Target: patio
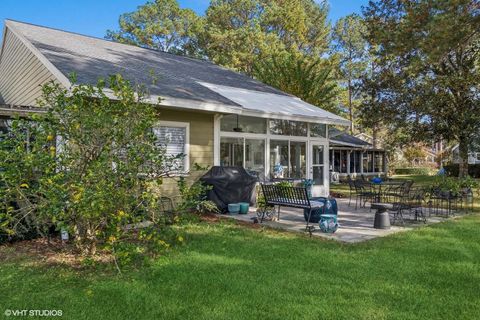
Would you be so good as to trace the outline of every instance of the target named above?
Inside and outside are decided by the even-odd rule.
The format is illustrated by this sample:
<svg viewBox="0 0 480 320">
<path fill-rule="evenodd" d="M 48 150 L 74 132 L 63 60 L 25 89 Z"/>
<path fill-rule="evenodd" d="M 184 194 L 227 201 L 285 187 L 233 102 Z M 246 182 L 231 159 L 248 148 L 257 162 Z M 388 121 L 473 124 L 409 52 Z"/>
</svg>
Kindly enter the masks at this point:
<svg viewBox="0 0 480 320">
<path fill-rule="evenodd" d="M 364 208 L 355 209 L 355 206 L 348 206 L 348 199 L 336 199 L 338 206 L 338 221 L 340 226 L 338 230 L 333 234 L 322 233 L 319 229 L 317 224 L 313 236 L 325 238 L 347 243 L 356 243 L 400 232 L 408 231 L 418 227 L 441 222 L 450 218 L 433 215 L 427 218 L 427 223 L 405 220 L 405 227 L 400 224 L 392 225 L 390 229 L 373 229 L 375 210 L 369 210 L 369 204 Z M 294 208 L 282 207 L 279 221 L 263 221 L 266 226 L 293 232 L 298 232 L 306 234 L 305 229 L 305 221 L 303 215 L 303 210 Z M 256 208 L 251 208 L 248 214 L 227 215 L 224 217 L 241 221 L 253 223 L 253 219 L 257 217 L 256 212 Z"/>
</svg>

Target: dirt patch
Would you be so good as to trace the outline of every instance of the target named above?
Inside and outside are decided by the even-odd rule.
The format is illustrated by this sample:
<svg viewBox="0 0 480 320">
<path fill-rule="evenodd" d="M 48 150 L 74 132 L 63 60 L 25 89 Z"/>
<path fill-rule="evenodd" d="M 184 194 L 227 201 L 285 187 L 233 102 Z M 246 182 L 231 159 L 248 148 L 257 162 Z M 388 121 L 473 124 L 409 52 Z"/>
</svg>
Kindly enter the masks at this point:
<svg viewBox="0 0 480 320">
<path fill-rule="evenodd" d="M 200 215 L 200 219 L 205 222 L 212 223 L 219 223 L 217 222 L 228 220 L 229 222 L 233 222 L 234 224 L 254 229 L 261 229 L 262 227 L 260 223 L 254 223 L 253 219 L 251 222 L 236 220 L 231 219 L 227 216 L 219 214 L 216 214 L 211 213 L 207 214 Z"/>
<path fill-rule="evenodd" d="M 36 239 L 20 241 L 8 244 L 0 245 L 0 261 L 5 262 L 18 262 L 27 260 L 31 263 L 37 264 L 58 265 L 67 265 L 73 268 L 78 269 L 85 267 L 85 261 L 84 257 L 80 255 L 77 249 L 72 245 L 68 243 L 65 243 L 58 239 L 52 239 L 49 241 L 45 238 L 40 238 Z M 107 263 L 112 261 L 112 256 L 107 253 L 101 252 L 91 258 L 92 261 L 102 263 Z"/>
</svg>

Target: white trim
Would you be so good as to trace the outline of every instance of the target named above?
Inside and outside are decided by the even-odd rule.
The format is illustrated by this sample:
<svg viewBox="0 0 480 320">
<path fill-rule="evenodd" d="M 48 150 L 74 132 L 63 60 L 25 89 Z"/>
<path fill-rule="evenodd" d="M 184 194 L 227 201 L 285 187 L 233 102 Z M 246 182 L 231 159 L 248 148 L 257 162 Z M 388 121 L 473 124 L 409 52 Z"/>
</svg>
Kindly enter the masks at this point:
<svg viewBox="0 0 480 320">
<path fill-rule="evenodd" d="M 220 164 L 220 138 L 221 118 L 224 116 L 220 114 L 215 114 L 214 117 L 214 138 L 213 136 L 214 144 L 213 148 L 214 154 L 214 166 L 219 166 Z"/>
<path fill-rule="evenodd" d="M 184 161 L 184 173 L 188 173 L 190 169 L 190 122 L 166 121 L 161 120 L 156 122 L 156 126 L 173 127 L 185 128 L 186 133 L 185 142 L 184 152 L 185 156 Z"/>
<path fill-rule="evenodd" d="M 71 85 L 70 80 L 49 61 L 34 45 L 15 28 L 16 27 L 11 24 L 15 22 L 9 20 L 5 20 L 5 28 L 7 28 L 27 47 L 36 57 L 54 76 L 66 89 L 70 89 Z M 3 50 L 3 43 L 2 45 L 2 52 Z"/>
</svg>

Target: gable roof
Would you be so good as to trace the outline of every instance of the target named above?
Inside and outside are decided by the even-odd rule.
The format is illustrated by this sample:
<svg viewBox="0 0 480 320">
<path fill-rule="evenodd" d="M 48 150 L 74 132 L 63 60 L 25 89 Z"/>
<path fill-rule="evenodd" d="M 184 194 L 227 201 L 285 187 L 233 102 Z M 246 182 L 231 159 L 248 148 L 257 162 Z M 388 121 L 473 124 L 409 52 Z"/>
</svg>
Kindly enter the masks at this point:
<svg viewBox="0 0 480 320">
<path fill-rule="evenodd" d="M 369 148 L 373 145 L 365 141 L 354 136 L 350 135 L 347 133 L 339 130 L 335 128 L 330 128 L 328 134 L 329 134 L 330 144 L 333 145 L 337 145 L 354 147 L 361 148 Z"/>
<path fill-rule="evenodd" d="M 120 74 L 133 83 L 145 85 L 154 102 L 158 96 L 163 98 L 162 104 L 174 107 L 242 114 L 248 114 L 263 117 L 286 117 L 295 120 L 315 122 L 320 121 L 333 124 L 348 125 L 348 121 L 339 116 L 304 102 L 297 98 L 253 79 L 247 76 L 224 68 L 207 61 L 114 42 L 64 31 L 6 19 L 5 26 L 28 42 L 41 60 L 48 64 L 53 74 L 66 86 L 70 74 L 75 73 L 79 84 L 95 84 L 99 78 L 105 78 L 113 74 Z M 264 107 L 261 98 L 265 93 L 284 107 L 282 112 L 270 107 Z M 236 89 L 243 94 L 238 100 L 238 94 L 227 94 L 226 91 L 235 93 Z"/>
</svg>

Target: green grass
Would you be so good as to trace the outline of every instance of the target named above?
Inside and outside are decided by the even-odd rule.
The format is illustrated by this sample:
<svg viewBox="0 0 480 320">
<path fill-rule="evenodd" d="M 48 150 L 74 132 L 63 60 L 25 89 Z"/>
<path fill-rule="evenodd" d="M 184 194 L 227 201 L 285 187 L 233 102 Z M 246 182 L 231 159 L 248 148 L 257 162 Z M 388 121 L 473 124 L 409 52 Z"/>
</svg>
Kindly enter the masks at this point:
<svg viewBox="0 0 480 320">
<path fill-rule="evenodd" d="M 480 316 L 480 215 L 470 215 L 462 218 L 359 244 L 349 245 L 270 230 L 252 229 L 229 222 L 217 223 L 194 223 L 184 226 L 186 244 L 173 250 L 150 265 L 139 270 L 127 269 L 121 277 L 114 272 L 113 266 L 84 269 L 76 269 L 63 265 L 49 265 L 6 247 L 0 247 L 0 315 L 6 309 L 62 309 L 64 319 L 474 319 Z"/>
</svg>

